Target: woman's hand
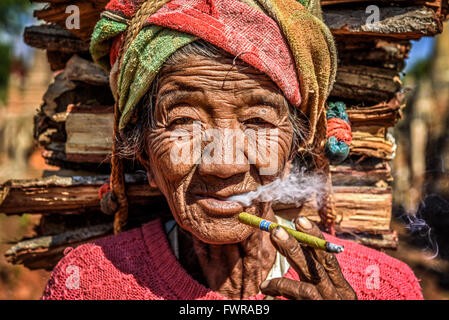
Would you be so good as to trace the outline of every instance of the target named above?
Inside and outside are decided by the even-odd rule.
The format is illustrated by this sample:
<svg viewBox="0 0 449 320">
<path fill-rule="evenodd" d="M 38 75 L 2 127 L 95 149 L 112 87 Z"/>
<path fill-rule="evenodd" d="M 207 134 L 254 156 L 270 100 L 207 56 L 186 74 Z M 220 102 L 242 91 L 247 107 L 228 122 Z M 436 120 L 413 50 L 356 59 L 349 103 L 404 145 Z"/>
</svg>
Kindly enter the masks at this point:
<svg viewBox="0 0 449 320">
<path fill-rule="evenodd" d="M 338 300 L 343 299 L 348 300 L 357 299 L 356 294 L 344 277 L 342 273 L 338 262 L 334 254 L 302 245 L 292 236 L 286 232 L 283 228 L 277 227 L 271 231 L 271 240 L 276 249 L 287 258 L 290 265 L 299 275 L 301 281 L 297 281 L 285 278 L 280 278 L 264 281 L 260 286 L 262 293 L 272 296 L 282 296 L 289 299 L 302 300 L 320 300 L 325 299 Z M 294 222 L 297 230 L 317 237 L 324 238 L 317 225 L 313 223 L 304 217 L 300 217 Z"/>
</svg>

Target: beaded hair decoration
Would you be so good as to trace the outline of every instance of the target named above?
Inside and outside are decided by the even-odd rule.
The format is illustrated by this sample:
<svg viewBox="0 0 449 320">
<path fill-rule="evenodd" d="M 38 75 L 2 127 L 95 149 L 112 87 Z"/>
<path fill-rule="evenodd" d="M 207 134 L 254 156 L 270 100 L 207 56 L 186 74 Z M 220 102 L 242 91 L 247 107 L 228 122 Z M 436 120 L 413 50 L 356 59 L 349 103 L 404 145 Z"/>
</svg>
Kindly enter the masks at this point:
<svg viewBox="0 0 449 320">
<path fill-rule="evenodd" d="M 327 133 L 325 147 L 325 153 L 332 164 L 337 164 L 343 162 L 348 157 L 352 140 L 352 134 L 351 127 L 347 113 L 345 104 L 342 102 L 337 102 L 333 103 L 330 103 L 327 112 Z"/>
</svg>

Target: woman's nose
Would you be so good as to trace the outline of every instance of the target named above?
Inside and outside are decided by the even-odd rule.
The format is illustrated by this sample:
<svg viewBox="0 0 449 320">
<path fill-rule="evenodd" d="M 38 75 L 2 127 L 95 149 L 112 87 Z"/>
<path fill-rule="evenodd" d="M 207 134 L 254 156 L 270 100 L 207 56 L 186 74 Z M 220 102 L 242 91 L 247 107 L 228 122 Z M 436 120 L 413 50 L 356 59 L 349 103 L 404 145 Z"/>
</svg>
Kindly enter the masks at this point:
<svg viewBox="0 0 449 320">
<path fill-rule="evenodd" d="M 225 179 L 235 175 L 245 173 L 250 170 L 250 165 L 247 157 L 244 152 L 244 145 L 240 146 L 235 143 L 226 142 L 221 140 L 223 142 L 211 149 L 207 147 L 203 150 L 199 167 L 199 174 L 203 176 L 213 176 Z"/>
<path fill-rule="evenodd" d="M 201 159 L 198 170 L 200 175 L 205 176 L 214 176 L 223 179 L 229 178 L 233 176 L 248 172 L 250 169 L 250 164 L 246 153 L 245 152 L 245 147 L 248 142 L 245 133 L 241 130 L 239 123 L 235 123 L 227 120 L 228 121 L 217 121 L 218 127 L 209 128 L 203 132 L 202 140 L 203 142 L 201 155 Z"/>
<path fill-rule="evenodd" d="M 247 160 L 246 163 L 240 164 L 210 163 L 206 163 L 202 161 L 199 166 L 199 174 L 202 176 L 215 176 L 220 178 L 225 179 L 232 177 L 232 176 L 244 173 L 250 170 L 250 166 Z"/>
</svg>

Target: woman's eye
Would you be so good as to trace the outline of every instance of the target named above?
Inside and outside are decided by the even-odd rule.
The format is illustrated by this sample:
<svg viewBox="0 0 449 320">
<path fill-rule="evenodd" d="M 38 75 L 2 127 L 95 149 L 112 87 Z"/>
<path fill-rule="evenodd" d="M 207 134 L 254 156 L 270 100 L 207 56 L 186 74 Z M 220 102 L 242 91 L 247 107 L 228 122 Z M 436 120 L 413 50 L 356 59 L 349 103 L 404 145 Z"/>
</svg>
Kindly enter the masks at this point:
<svg viewBox="0 0 449 320">
<path fill-rule="evenodd" d="M 188 117 L 182 117 L 174 120 L 170 123 L 170 127 L 172 125 L 182 125 L 189 124 L 193 123 L 193 119 Z"/>
<path fill-rule="evenodd" d="M 270 123 L 261 118 L 257 117 L 253 118 L 251 118 L 243 122 L 244 125 L 262 125 L 266 126 L 271 125 Z"/>
</svg>

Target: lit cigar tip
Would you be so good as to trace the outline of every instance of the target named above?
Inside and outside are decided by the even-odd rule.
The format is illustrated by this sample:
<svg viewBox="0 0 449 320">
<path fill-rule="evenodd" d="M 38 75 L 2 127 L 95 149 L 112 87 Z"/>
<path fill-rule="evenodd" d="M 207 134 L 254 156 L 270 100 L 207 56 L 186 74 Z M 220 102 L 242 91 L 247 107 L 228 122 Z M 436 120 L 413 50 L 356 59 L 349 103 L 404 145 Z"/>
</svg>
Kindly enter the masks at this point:
<svg viewBox="0 0 449 320">
<path fill-rule="evenodd" d="M 333 253 L 340 253 L 344 251 L 344 246 L 335 244 L 328 242 L 326 242 L 325 246 L 327 251 Z"/>
</svg>

